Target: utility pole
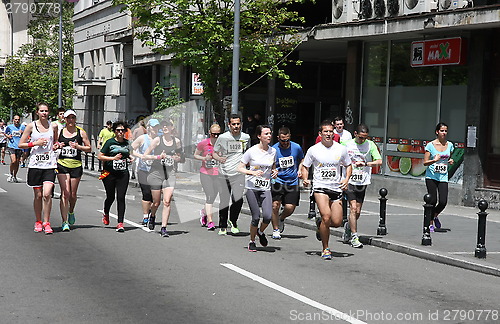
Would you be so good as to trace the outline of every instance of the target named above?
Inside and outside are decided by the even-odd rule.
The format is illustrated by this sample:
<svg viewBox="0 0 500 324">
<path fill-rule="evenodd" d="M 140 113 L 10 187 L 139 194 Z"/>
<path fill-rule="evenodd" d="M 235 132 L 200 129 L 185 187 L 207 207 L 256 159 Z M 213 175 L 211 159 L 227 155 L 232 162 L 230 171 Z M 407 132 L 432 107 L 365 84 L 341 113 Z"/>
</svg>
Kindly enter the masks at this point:
<svg viewBox="0 0 500 324">
<path fill-rule="evenodd" d="M 238 114 L 239 88 L 239 67 L 240 45 L 239 39 L 240 35 L 240 0 L 235 0 L 234 11 L 234 26 L 233 49 L 232 76 L 232 87 L 231 110 L 231 114 Z"/>
</svg>

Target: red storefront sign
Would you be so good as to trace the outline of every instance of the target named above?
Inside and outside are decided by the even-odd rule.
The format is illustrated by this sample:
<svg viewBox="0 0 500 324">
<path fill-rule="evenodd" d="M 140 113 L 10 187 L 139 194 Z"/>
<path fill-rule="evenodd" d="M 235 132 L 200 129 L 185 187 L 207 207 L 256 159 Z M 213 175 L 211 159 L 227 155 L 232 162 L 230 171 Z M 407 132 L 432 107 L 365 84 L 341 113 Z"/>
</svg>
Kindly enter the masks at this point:
<svg viewBox="0 0 500 324">
<path fill-rule="evenodd" d="M 440 39 L 424 41 L 416 41 L 412 42 L 411 51 L 411 67 L 417 67 L 433 66 L 444 65 L 458 65 L 465 64 L 466 56 L 466 41 L 460 37 L 456 37 L 454 38 Z"/>
</svg>

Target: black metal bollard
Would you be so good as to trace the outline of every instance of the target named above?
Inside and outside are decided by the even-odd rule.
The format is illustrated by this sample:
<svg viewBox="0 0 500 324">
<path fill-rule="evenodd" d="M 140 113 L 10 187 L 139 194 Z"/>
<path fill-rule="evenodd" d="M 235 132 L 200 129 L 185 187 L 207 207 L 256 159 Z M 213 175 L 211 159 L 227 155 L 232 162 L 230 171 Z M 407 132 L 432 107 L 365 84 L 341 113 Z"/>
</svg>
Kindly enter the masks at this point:
<svg viewBox="0 0 500 324">
<path fill-rule="evenodd" d="M 387 200 L 386 195 L 387 197 L 388 192 L 386 188 L 382 188 L 378 191 L 381 197 L 379 198 L 380 204 L 380 209 L 379 224 L 377 230 L 377 235 L 387 235 L 386 220 L 386 204 Z"/>
<path fill-rule="evenodd" d="M 88 170 L 89 166 L 88 168 L 88 154 L 89 153 L 85 152 L 84 166 L 85 167 L 83 168 Z"/>
<path fill-rule="evenodd" d="M 95 152 L 92 152 L 91 165 L 91 171 L 94 171 L 95 169 L 94 165 L 95 163 Z"/>
<path fill-rule="evenodd" d="M 312 219 L 316 217 L 316 210 L 315 201 L 312 189 L 312 185 L 311 184 L 310 197 L 309 210 L 308 215 L 308 219 Z"/>
<path fill-rule="evenodd" d="M 428 246 L 432 245 L 432 240 L 430 234 L 430 224 L 432 212 L 434 206 L 430 203 L 431 199 L 432 199 L 430 194 L 425 194 L 424 197 L 425 204 L 424 205 L 423 204 L 424 210 L 423 233 L 421 245 Z"/>
<path fill-rule="evenodd" d="M 488 208 L 488 202 L 484 200 L 480 200 L 478 204 L 480 211 L 476 214 L 478 214 L 478 224 L 477 245 L 475 251 L 475 257 L 480 258 L 486 258 L 485 236 L 486 234 L 486 216 L 489 214 L 484 211 Z"/>
</svg>

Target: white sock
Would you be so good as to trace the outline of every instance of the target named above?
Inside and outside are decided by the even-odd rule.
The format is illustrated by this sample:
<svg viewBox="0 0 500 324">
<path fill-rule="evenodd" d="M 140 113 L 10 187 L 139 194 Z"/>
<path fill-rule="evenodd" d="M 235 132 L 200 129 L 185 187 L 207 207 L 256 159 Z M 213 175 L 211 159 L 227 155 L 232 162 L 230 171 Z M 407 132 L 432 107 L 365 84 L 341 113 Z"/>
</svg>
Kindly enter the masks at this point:
<svg viewBox="0 0 500 324">
<path fill-rule="evenodd" d="M 149 214 L 145 214 L 144 213 L 143 218 L 148 218 L 149 216 Z"/>
<path fill-rule="evenodd" d="M 258 234 L 261 235 L 265 233 L 261 232 L 261 231 L 262 230 L 258 229 Z"/>
</svg>

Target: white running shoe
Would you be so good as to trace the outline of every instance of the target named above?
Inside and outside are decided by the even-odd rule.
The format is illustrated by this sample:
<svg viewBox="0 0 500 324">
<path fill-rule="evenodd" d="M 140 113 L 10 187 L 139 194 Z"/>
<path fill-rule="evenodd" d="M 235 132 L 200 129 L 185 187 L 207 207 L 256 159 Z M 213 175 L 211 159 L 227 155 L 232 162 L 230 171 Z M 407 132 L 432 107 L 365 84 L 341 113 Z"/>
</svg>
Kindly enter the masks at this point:
<svg viewBox="0 0 500 324">
<path fill-rule="evenodd" d="M 280 240 L 281 238 L 280 231 L 278 230 L 273 230 L 272 239 L 276 240 Z"/>
<path fill-rule="evenodd" d="M 344 244 L 349 244 L 351 240 L 351 231 L 350 227 L 349 222 L 346 222 L 344 225 L 344 231 L 343 235 L 342 240 Z"/>
<path fill-rule="evenodd" d="M 363 245 L 359 240 L 358 236 L 357 235 L 353 235 L 351 239 L 351 242 L 350 243 L 353 248 L 362 248 L 363 246 Z"/>
</svg>

